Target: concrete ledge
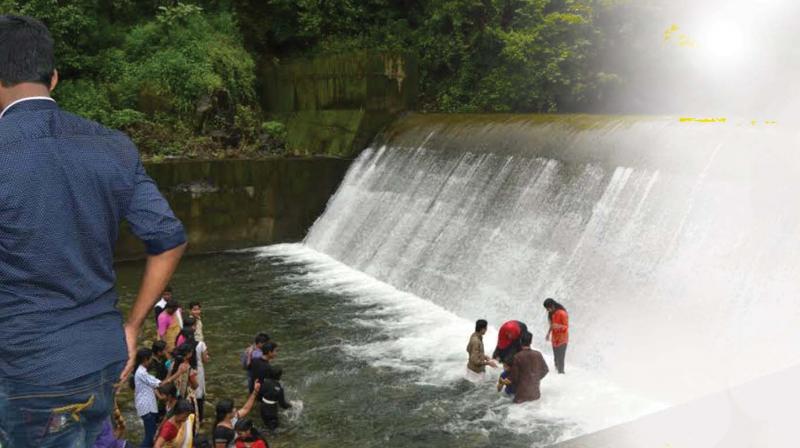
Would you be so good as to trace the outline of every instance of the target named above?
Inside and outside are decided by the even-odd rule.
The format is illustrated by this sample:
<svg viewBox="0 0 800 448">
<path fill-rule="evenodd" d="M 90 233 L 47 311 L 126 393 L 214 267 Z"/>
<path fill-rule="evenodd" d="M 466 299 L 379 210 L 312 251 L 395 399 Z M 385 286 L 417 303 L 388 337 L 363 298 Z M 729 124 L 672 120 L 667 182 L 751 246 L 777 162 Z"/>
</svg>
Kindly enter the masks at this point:
<svg viewBox="0 0 800 448">
<path fill-rule="evenodd" d="M 263 160 L 193 161 L 147 164 L 146 169 L 185 226 L 189 241 L 189 252 L 196 254 L 283 242 L 292 242 L 301 240 L 315 220 L 322 214 L 329 199 L 337 189 L 349 166 L 351 160 L 331 158 L 305 158 L 291 159 L 278 158 Z M 117 244 L 116 259 L 121 260 L 144 257 L 143 245 L 124 227 Z"/>
<path fill-rule="evenodd" d="M 730 448 L 794 448 L 800 446 L 797 418 L 800 401 L 800 365 L 700 399 L 665 410 L 638 420 L 554 445 L 557 448 L 707 448 L 711 447 Z"/>
</svg>

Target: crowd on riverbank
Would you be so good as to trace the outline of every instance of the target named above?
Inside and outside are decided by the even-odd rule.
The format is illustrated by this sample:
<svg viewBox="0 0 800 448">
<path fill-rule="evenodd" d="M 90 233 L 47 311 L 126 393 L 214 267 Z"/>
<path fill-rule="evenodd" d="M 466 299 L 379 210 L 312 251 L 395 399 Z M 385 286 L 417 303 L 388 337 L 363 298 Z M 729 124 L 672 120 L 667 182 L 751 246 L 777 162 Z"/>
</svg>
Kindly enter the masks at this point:
<svg viewBox="0 0 800 448">
<path fill-rule="evenodd" d="M 168 287 L 161 295 L 153 310 L 157 336 L 152 343 L 137 350 L 133 374 L 128 381 L 128 387 L 133 389 L 136 412 L 143 424 L 144 434 L 140 447 L 161 447 L 268 448 L 267 438 L 276 436 L 280 423 L 280 410 L 291 408 L 281 384 L 282 368 L 274 365 L 279 345 L 265 332 L 258 333 L 250 345 L 241 352 L 240 362 L 247 375 L 248 399 L 238 409 L 231 398 L 215 397 L 213 425 L 211 431 L 203 430 L 207 416 L 206 365 L 212 360 L 204 333 L 201 302 L 191 302 L 184 308 L 172 295 L 172 290 Z M 97 443 L 96 448 L 127 447 L 131 445 L 123 441 L 125 426 L 120 418 L 108 426 Z M 248 418 L 252 410 L 258 410 L 260 423 Z"/>
</svg>

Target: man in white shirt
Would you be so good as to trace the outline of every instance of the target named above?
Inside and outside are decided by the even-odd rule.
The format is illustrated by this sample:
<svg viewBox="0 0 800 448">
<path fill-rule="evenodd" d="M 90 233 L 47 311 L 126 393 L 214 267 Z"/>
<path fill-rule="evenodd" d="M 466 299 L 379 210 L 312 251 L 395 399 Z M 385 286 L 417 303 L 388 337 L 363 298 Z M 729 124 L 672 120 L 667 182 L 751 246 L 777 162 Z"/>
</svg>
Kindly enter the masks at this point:
<svg viewBox="0 0 800 448">
<path fill-rule="evenodd" d="M 189 369 L 189 365 L 184 363 L 181 364 L 175 374 L 169 376 L 162 381 L 150 374 L 147 370 L 151 363 L 153 358 L 153 354 L 151 350 L 146 348 L 142 348 L 137 351 L 135 361 L 136 369 L 133 377 L 134 395 L 134 400 L 137 413 L 143 421 L 145 432 L 144 438 L 141 447 L 152 447 L 154 440 L 157 426 L 158 412 L 158 404 L 155 391 L 160 385 L 172 382 Z"/>
</svg>

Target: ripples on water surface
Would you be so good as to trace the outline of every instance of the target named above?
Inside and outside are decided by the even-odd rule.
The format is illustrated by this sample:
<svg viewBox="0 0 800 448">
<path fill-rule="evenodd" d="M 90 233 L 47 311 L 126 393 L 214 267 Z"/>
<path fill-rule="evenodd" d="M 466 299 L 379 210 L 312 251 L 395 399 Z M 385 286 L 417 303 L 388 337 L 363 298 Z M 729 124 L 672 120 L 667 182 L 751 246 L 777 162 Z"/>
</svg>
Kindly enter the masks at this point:
<svg viewBox="0 0 800 448">
<path fill-rule="evenodd" d="M 397 290 L 301 245 L 279 245 L 250 251 L 184 259 L 173 283 L 176 297 L 184 304 L 196 299 L 203 303 L 204 329 L 212 360 L 207 366 L 208 397 L 206 411 L 207 420 L 213 420 L 213 406 L 218 398 L 231 397 L 240 406 L 246 397 L 246 375 L 239 365 L 239 353 L 259 330 L 267 331 L 280 345 L 277 363 L 283 367 L 287 399 L 297 402 L 295 408 L 282 416 L 283 433 L 269 441 L 274 446 L 321 447 L 476 447 L 501 445 L 512 447 L 541 446 L 630 419 L 660 406 L 634 398 L 582 371 L 572 369 L 567 376 L 548 375 L 543 384 L 543 400 L 516 407 L 493 386 L 499 370 L 489 372 L 486 384 L 474 385 L 462 380 L 466 362 L 465 348 L 475 320 L 459 317 L 428 301 Z M 130 306 L 144 265 L 139 262 L 118 265 L 119 287 L 123 308 Z M 129 439 L 139 440 L 141 425 L 127 393 L 120 400 L 129 425 Z M 497 321 L 484 340 L 487 352 L 495 346 Z M 150 320 L 145 331 L 149 339 L 155 333 Z M 250 416 L 261 423 L 256 410 Z"/>
</svg>

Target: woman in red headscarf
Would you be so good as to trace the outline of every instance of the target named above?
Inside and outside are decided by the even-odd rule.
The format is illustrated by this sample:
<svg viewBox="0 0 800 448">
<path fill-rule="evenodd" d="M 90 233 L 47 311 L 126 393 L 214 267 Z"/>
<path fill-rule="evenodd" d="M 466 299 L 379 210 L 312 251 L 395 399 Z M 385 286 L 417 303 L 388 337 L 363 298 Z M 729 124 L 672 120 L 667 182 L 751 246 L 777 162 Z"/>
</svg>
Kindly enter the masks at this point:
<svg viewBox="0 0 800 448">
<path fill-rule="evenodd" d="M 492 358 L 503 362 L 512 358 L 521 348 L 521 337 L 528 332 L 526 324 L 520 321 L 507 321 L 500 327 L 498 335 L 498 342 L 496 348 L 493 353 Z"/>
</svg>

